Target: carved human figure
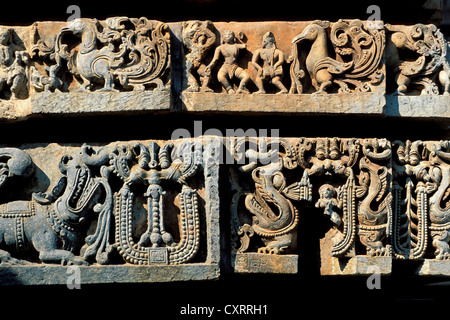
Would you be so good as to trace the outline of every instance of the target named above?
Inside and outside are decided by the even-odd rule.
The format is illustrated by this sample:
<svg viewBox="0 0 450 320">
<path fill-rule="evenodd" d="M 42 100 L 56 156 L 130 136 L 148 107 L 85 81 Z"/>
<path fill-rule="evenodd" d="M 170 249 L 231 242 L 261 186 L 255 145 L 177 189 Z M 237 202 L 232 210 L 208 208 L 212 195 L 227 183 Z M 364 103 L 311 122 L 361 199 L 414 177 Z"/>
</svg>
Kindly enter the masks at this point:
<svg viewBox="0 0 450 320">
<path fill-rule="evenodd" d="M 277 92 L 281 94 L 288 92 L 286 88 L 281 81 L 283 74 L 283 70 L 282 66 L 285 60 L 284 57 L 283 52 L 277 48 L 275 38 L 272 32 L 270 31 L 263 35 L 262 47 L 255 52 L 252 59 L 252 63 L 258 72 L 255 82 L 259 90 L 254 93 L 266 93 L 264 86 L 264 82 L 271 82 L 281 91 Z M 262 66 L 258 63 L 261 59 L 263 63 Z"/>
<path fill-rule="evenodd" d="M 17 96 L 26 82 L 26 72 L 25 67 L 28 62 L 28 55 L 21 47 L 14 43 L 13 38 L 13 33 L 12 29 L 8 29 L 0 34 L 0 92 L 4 90 L 8 86 L 13 96 L 17 98 Z"/>
<path fill-rule="evenodd" d="M 244 93 L 247 84 L 250 78 L 247 72 L 237 64 L 237 58 L 240 50 L 246 49 L 246 45 L 241 43 L 236 43 L 235 39 L 236 39 L 234 32 L 230 30 L 227 30 L 222 33 L 222 45 L 216 48 L 213 59 L 210 64 L 206 67 L 205 72 L 209 73 L 213 67 L 217 64 L 221 56 L 223 56 L 224 62 L 218 72 L 217 77 L 219 81 L 228 93 L 235 93 L 230 81 L 236 77 L 240 79 L 240 83 L 236 93 Z"/>
<path fill-rule="evenodd" d="M 186 63 L 188 88 L 185 90 L 195 92 L 199 91 L 206 92 L 212 92 L 213 90 L 208 87 L 210 79 L 210 70 L 206 73 L 206 65 L 202 62 L 204 62 L 205 55 L 212 46 L 216 40 L 216 35 L 210 30 L 212 23 L 209 21 L 203 23 L 199 21 L 191 21 L 183 23 L 183 44 L 191 51 L 186 56 Z M 198 84 L 193 72 L 196 72 L 200 78 L 201 86 Z"/>
<path fill-rule="evenodd" d="M 332 185 L 328 184 L 323 184 L 319 189 L 319 193 L 320 197 L 318 201 L 316 202 L 315 207 L 324 209 L 324 215 L 329 216 L 330 220 L 337 226 L 339 226 L 341 222 L 341 218 L 340 218 L 339 214 L 334 211 L 334 207 L 339 207 L 339 203 L 336 197 L 336 190 Z"/>
</svg>

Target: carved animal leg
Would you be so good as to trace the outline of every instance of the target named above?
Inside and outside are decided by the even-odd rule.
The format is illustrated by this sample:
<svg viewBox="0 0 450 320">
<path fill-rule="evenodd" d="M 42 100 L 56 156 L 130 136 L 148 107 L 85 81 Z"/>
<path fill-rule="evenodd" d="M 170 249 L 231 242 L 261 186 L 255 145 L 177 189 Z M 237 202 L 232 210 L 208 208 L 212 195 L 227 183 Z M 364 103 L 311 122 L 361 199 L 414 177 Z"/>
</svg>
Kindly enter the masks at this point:
<svg viewBox="0 0 450 320">
<path fill-rule="evenodd" d="M 410 79 L 407 77 L 401 74 L 399 74 L 395 77 L 396 82 L 398 86 L 397 90 L 394 93 L 394 95 L 405 95 L 407 91 L 408 87 L 406 86 L 410 83 Z"/>
<path fill-rule="evenodd" d="M 258 253 L 271 254 L 279 254 L 281 253 L 291 245 L 292 239 L 292 235 L 290 234 L 285 234 L 285 235 L 274 237 L 272 241 L 266 242 L 266 247 L 263 247 L 258 249 Z"/>
<path fill-rule="evenodd" d="M 60 263 L 64 265 L 66 264 L 89 265 L 85 260 L 80 257 L 76 256 L 68 250 L 57 249 L 57 244 L 59 243 L 58 238 L 53 232 L 45 228 L 40 228 L 42 229 L 34 233 L 31 240 L 34 247 L 39 253 L 39 258 L 42 262 L 47 263 Z"/>
<path fill-rule="evenodd" d="M 91 90 L 92 86 L 92 84 L 90 80 L 86 78 L 81 75 L 79 76 L 82 78 L 83 82 L 82 86 L 78 89 L 77 88 L 76 92 L 89 91 Z"/>
<path fill-rule="evenodd" d="M 29 262 L 22 260 L 17 259 L 13 257 L 12 257 L 10 253 L 4 250 L 0 250 L 0 264 L 3 265 L 19 265 L 30 264 Z"/>
<path fill-rule="evenodd" d="M 433 241 L 432 243 L 435 248 L 435 253 L 436 259 L 441 260 L 446 260 L 450 259 L 450 247 L 448 243 L 450 236 L 450 232 L 446 230 L 442 230 L 444 231 L 432 231 L 431 236 L 433 237 Z"/>
<path fill-rule="evenodd" d="M 383 256 L 386 254 L 386 250 L 381 240 L 385 237 L 384 231 L 378 230 L 359 230 L 359 234 L 361 243 L 366 247 L 368 257 L 369 256 Z"/>
<path fill-rule="evenodd" d="M 108 74 L 104 75 L 105 84 L 103 88 L 98 90 L 99 91 L 113 91 L 117 92 L 119 90 L 115 89 L 114 88 L 114 78 L 113 76 L 109 71 Z"/>
<path fill-rule="evenodd" d="M 317 91 L 312 94 L 325 94 L 327 93 L 326 90 L 328 88 L 332 85 L 332 81 L 325 81 L 327 82 L 322 82 L 320 86 L 318 91 Z"/>
</svg>

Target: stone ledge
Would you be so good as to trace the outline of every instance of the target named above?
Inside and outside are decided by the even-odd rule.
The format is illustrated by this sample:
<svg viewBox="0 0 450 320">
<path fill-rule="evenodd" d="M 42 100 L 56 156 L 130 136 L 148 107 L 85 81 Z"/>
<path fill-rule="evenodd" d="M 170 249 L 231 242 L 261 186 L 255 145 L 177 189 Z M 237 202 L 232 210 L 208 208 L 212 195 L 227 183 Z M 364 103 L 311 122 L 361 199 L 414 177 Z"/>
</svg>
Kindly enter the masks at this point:
<svg viewBox="0 0 450 320">
<path fill-rule="evenodd" d="M 431 275 L 436 276 L 450 276 L 450 260 L 439 260 L 425 259 L 422 265 L 418 268 L 417 273 L 419 275 L 423 276 L 423 275 L 427 276 Z"/>
<path fill-rule="evenodd" d="M 249 253 L 237 253 L 235 259 L 235 267 L 234 269 L 236 273 L 267 273 L 290 274 L 296 274 L 298 271 L 298 255 L 275 255 L 271 254 Z"/>
<path fill-rule="evenodd" d="M 385 115 L 392 117 L 404 117 L 427 118 L 450 118 L 450 96 L 436 95 L 412 96 L 402 96 L 386 95 L 386 105 L 383 111 Z"/>
<path fill-rule="evenodd" d="M 385 103 L 384 93 L 339 94 L 237 94 L 215 93 L 200 93 L 182 92 L 182 100 L 184 105 L 183 109 L 190 112 L 251 113 L 265 113 L 298 114 L 306 113 L 313 114 L 376 114 L 382 114 Z"/>
<path fill-rule="evenodd" d="M 172 99 L 170 90 L 162 90 L 160 91 L 106 92 L 81 92 L 59 93 L 44 92 L 42 93 L 32 93 L 28 99 L 24 100 L 0 100 L 0 119 L 5 120 L 14 120 L 25 119 L 37 115 L 74 115 L 104 113 L 117 113 L 147 111 L 170 111 L 172 107 Z"/>
<path fill-rule="evenodd" d="M 326 275 L 371 275 L 375 273 L 383 275 L 387 275 L 391 274 L 392 268 L 392 257 L 380 257 L 358 256 L 348 258 L 341 258 L 341 259 L 333 257 L 331 259 L 331 273 Z"/>
<path fill-rule="evenodd" d="M 199 263 L 179 265 L 158 265 L 148 266 L 126 265 L 111 265 L 101 266 L 97 265 L 87 266 L 79 266 L 81 285 L 85 284 L 120 283 L 155 282 L 166 282 L 200 280 L 211 280 L 218 279 L 220 273 L 219 266 Z M 67 284 L 69 277 L 73 276 L 73 270 L 66 266 L 43 265 L 35 266 L 10 266 L 0 267 L 0 285 L 42 285 Z"/>
</svg>

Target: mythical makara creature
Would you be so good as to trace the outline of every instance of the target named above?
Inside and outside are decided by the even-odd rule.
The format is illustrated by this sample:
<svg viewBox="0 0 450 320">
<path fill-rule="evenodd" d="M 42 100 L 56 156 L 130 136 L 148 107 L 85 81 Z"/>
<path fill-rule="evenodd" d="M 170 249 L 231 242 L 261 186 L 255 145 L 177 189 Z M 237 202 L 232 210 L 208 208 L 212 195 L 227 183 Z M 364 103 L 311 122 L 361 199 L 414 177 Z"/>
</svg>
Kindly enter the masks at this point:
<svg viewBox="0 0 450 320">
<path fill-rule="evenodd" d="M 351 92 L 349 84 L 353 86 L 355 90 L 361 92 L 374 91 L 383 79 L 382 66 L 382 59 L 385 41 L 385 36 L 383 27 L 369 28 L 360 20 L 341 20 L 332 24 L 329 38 L 326 30 L 330 27 L 329 21 L 314 21 L 292 40 L 292 49 L 290 59 L 291 63 L 291 79 L 292 83 L 290 93 L 302 93 L 303 87 L 301 80 L 305 75 L 304 64 L 314 86 L 316 90 L 314 93 L 327 93 L 333 83 L 339 84 L 339 92 Z M 299 52 L 302 41 L 311 41 L 312 45 L 305 62 L 301 61 Z M 330 39 L 337 57 L 333 58 L 328 47 L 328 41 Z"/>
<path fill-rule="evenodd" d="M 386 64 L 388 68 L 394 75 L 394 79 L 397 86 L 394 94 L 400 95 L 404 95 L 413 88 L 420 88 L 420 95 L 436 95 L 440 93 L 439 83 L 443 86 L 442 90 L 445 95 L 448 95 L 450 86 L 449 69 L 447 55 L 447 43 L 444 38 L 443 34 L 439 31 L 435 25 L 429 25 L 417 24 L 408 28 L 389 25 L 389 23 L 386 27 L 389 33 L 386 49 L 387 53 L 387 59 Z"/>
<path fill-rule="evenodd" d="M 165 77 L 170 65 L 170 35 L 166 25 L 162 23 L 151 21 L 145 18 L 135 19 L 124 17 L 107 18 L 104 24 L 95 19 L 74 19 L 61 29 L 52 46 L 49 46 L 40 39 L 35 41 L 32 52 L 37 52 L 40 57 L 47 57 L 56 62 L 56 72 L 63 66 L 65 60 L 69 72 L 83 81 L 80 90 L 92 90 L 95 83 L 103 83 L 103 87 L 98 91 L 118 91 L 114 88 L 117 80 L 125 89 L 142 90 L 152 86 L 161 91 L 165 86 Z M 69 45 L 63 42 L 67 34 L 71 34 L 81 38 L 81 43 L 69 51 Z M 35 86 L 39 89 L 42 85 L 39 76 L 35 74 Z"/>
<path fill-rule="evenodd" d="M 2 263 L 27 263 L 12 256 L 11 252 L 19 257 L 30 251 L 37 251 L 39 261 L 46 263 L 79 264 L 87 264 L 95 251 L 97 262 L 104 263 L 108 260 L 108 251 L 112 248 L 106 243 L 99 245 L 96 241 L 100 232 L 104 237 L 104 231 L 99 230 L 105 226 L 99 223 L 96 236 L 90 236 L 86 241 L 85 253 L 83 257 L 75 255 L 83 243 L 82 229 L 82 223 L 92 211 L 100 213 L 101 218 L 110 209 L 111 201 L 109 201 L 111 194 L 109 186 L 104 177 L 94 177 L 91 170 L 91 166 L 98 166 L 107 162 L 108 156 L 95 154 L 89 146 L 83 146 L 80 151 L 72 155 L 66 155 L 62 157 L 59 166 L 62 176 L 56 183 L 49 193 L 34 193 L 32 201 L 14 201 L 0 205 L 0 247 L 0 259 Z M 5 153 L 14 156 L 6 163 L 10 171 L 9 177 L 14 173 L 24 176 L 29 175 L 34 165 L 29 156 L 23 151 L 16 149 L 2 149 Z M 105 191 L 105 199 L 103 203 L 99 203 L 102 187 Z"/>
<path fill-rule="evenodd" d="M 245 158 L 249 159 L 249 163 L 240 167 L 241 172 L 250 172 L 255 188 L 254 192 L 240 190 L 234 195 L 232 209 L 232 220 L 235 231 L 240 238 L 241 246 L 237 251 L 239 253 L 247 251 L 250 245 L 250 237 L 257 235 L 263 242 L 265 246 L 258 248 L 258 253 L 271 254 L 279 254 L 287 252 L 292 249 L 299 218 L 299 214 L 297 209 L 290 200 L 302 200 L 311 201 L 311 186 L 307 177 L 304 177 L 299 181 L 287 186 L 286 178 L 282 172 L 284 168 L 290 170 L 297 168 L 296 153 L 295 149 L 287 140 L 272 138 L 267 144 L 263 138 L 258 142 L 251 140 L 250 142 L 256 147 L 243 150 L 246 140 L 242 138 L 236 145 L 234 154 L 238 163 Z M 252 224 L 242 223 L 238 215 L 238 206 L 240 197 L 245 197 L 245 207 L 252 216 Z M 276 145 L 282 146 L 284 152 L 279 151 Z M 270 145 L 271 149 L 266 148 Z"/>
</svg>

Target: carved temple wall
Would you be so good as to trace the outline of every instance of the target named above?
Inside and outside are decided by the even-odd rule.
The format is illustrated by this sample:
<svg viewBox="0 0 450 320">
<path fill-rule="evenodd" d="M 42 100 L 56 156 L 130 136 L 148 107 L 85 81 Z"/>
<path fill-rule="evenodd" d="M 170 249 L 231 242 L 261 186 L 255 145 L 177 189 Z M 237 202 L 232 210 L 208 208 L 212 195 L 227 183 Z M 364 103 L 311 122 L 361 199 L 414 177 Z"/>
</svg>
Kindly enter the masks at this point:
<svg viewBox="0 0 450 320">
<path fill-rule="evenodd" d="M 371 275 L 375 266 L 382 275 L 389 275 L 397 261 L 410 262 L 416 275 L 450 276 L 450 72 L 449 43 L 435 24 L 398 24 L 354 19 L 254 22 L 229 22 L 191 20 L 167 23 L 149 18 L 110 17 L 104 20 L 85 18 L 67 22 L 49 21 L 23 26 L 0 26 L 0 131 L 3 137 L 0 154 L 0 284 L 66 284 L 66 265 L 79 265 L 85 283 L 136 282 L 162 282 L 219 279 L 220 273 L 297 274 L 302 268 L 304 247 L 315 246 L 318 262 L 312 265 L 322 275 Z"/>
</svg>

